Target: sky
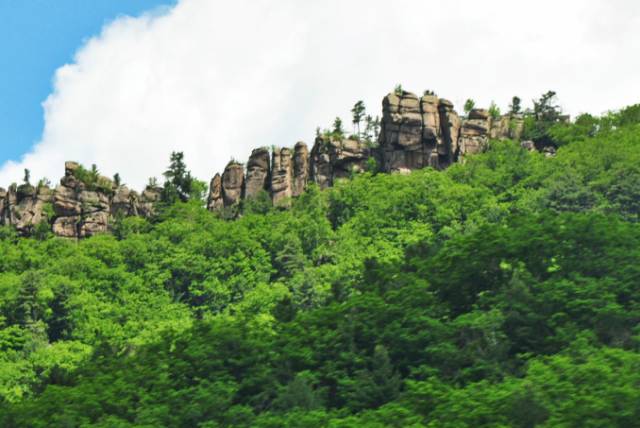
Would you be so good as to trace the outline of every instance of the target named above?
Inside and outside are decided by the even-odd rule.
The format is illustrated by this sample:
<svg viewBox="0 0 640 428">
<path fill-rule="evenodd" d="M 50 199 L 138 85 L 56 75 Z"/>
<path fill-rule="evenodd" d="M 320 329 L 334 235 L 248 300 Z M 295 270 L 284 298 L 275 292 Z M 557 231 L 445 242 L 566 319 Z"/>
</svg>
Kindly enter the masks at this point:
<svg viewBox="0 0 640 428">
<path fill-rule="evenodd" d="M 533 2 L 450 0 L 323 0 L 171 0 L 0 0 L 0 187 L 22 179 L 24 168 L 29 168 L 33 178 L 47 177 L 55 184 L 62 174 L 65 159 L 96 165 L 105 176 L 119 173 L 127 184 L 140 189 L 151 176 L 161 177 L 172 151 L 183 151 L 188 166 L 198 178 L 208 181 L 216 172 L 221 172 L 230 159 L 246 160 L 252 148 L 263 146 L 292 146 L 299 140 L 312 144 L 316 127 L 329 127 L 336 115 L 350 123 L 350 107 L 361 98 L 373 115 L 380 114 L 382 97 L 397 84 L 420 95 L 427 88 L 454 102 L 459 112 L 466 98 L 473 98 L 478 106 L 488 106 L 492 100 L 505 110 L 514 94 L 523 98 L 525 106 L 548 90 L 556 90 L 562 108 L 574 116 L 583 112 L 598 114 L 640 101 L 640 3 L 635 0 L 540 0 Z"/>
</svg>

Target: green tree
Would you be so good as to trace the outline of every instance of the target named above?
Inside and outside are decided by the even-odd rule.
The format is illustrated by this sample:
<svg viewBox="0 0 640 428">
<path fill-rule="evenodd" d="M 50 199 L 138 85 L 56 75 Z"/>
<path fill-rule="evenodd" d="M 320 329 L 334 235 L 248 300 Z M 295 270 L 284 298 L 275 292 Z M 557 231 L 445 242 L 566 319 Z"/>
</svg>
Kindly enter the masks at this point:
<svg viewBox="0 0 640 428">
<path fill-rule="evenodd" d="M 354 106 L 351 111 L 352 115 L 352 122 L 357 129 L 357 134 L 359 137 L 361 133 L 360 130 L 360 124 L 365 115 L 365 111 L 366 109 L 363 101 L 359 100 Z"/>
<path fill-rule="evenodd" d="M 467 116 L 471 110 L 475 107 L 475 101 L 472 99 L 467 99 L 464 104 L 464 111 Z"/>
<path fill-rule="evenodd" d="M 193 190 L 194 180 L 184 161 L 184 156 L 183 152 L 171 152 L 170 165 L 163 175 L 166 180 L 163 187 L 162 196 L 163 203 L 173 203 L 177 201 L 185 202 L 189 200 Z"/>
<path fill-rule="evenodd" d="M 512 99 L 510 106 L 510 113 L 515 115 L 516 114 L 520 113 L 521 109 L 521 100 L 518 96 L 514 96 Z"/>
<path fill-rule="evenodd" d="M 494 101 L 491 101 L 491 103 L 488 111 L 491 118 L 495 120 L 499 118 L 501 113 L 500 109 Z"/>
</svg>

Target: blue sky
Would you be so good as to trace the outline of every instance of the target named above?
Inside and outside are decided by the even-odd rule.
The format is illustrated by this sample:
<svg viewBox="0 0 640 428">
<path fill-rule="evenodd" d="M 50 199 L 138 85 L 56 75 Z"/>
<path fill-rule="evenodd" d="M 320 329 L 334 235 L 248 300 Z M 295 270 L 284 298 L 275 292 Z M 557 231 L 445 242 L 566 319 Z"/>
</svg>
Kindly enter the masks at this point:
<svg viewBox="0 0 640 428">
<path fill-rule="evenodd" d="M 85 39 L 99 33 L 103 25 L 122 15 L 137 15 L 149 9 L 173 3 L 173 0 L 0 0 L 0 164 L 9 159 L 16 160 L 30 148 L 41 136 L 43 125 L 43 111 L 41 104 L 52 90 L 51 80 L 57 68 L 72 61 L 74 53 Z"/>
</svg>

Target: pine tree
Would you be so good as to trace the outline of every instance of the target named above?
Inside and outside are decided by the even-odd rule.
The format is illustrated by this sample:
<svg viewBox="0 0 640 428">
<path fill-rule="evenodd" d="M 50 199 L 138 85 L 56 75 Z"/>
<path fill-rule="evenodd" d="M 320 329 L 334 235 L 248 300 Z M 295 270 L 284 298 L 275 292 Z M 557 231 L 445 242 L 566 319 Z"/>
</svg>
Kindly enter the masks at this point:
<svg viewBox="0 0 640 428">
<path fill-rule="evenodd" d="M 355 127 L 357 127 L 357 135 L 360 136 L 360 123 L 364 117 L 366 108 L 363 101 L 359 100 L 354 106 L 351 111 L 353 116 L 352 121 Z"/>
</svg>

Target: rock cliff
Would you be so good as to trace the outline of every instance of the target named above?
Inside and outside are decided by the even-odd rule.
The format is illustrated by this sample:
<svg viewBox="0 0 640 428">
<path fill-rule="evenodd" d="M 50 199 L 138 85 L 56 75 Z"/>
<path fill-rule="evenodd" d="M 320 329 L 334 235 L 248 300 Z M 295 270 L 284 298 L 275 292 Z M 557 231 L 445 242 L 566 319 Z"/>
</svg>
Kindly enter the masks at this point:
<svg viewBox="0 0 640 428">
<path fill-rule="evenodd" d="M 216 174 L 211 181 L 206 206 L 211 211 L 221 211 L 224 207 L 238 207 L 244 199 L 253 199 L 265 192 L 270 196 L 274 206 L 288 208 L 292 199 L 302 194 L 309 183 L 315 183 L 322 189 L 333 186 L 335 182 L 377 165 L 381 171 L 403 173 L 426 167 L 441 169 L 468 156 L 485 150 L 489 139 L 521 139 L 524 125 L 523 116 L 508 115 L 492 118 L 487 109 L 472 109 L 465 119 L 457 114 L 451 102 L 428 93 L 421 97 L 406 91 L 386 94 L 382 102 L 382 119 L 377 144 L 355 138 L 338 137 L 330 134 L 318 136 L 310 151 L 305 143 L 299 142 L 292 148 L 282 147 L 271 150 L 263 147 L 253 150 L 245 166 L 237 161 L 229 162 L 222 174 Z M 69 238 L 81 238 L 108 232 L 116 219 L 125 216 L 152 217 L 163 190 L 156 186 L 147 186 L 141 194 L 122 186 L 117 186 L 109 178 L 97 176 L 87 181 L 87 172 L 76 162 L 66 162 L 64 176 L 54 190 L 46 186 L 12 185 L 7 190 L 0 188 L 0 224 L 13 225 L 20 234 L 29 235 L 41 223 L 49 224 L 54 234 Z M 523 147 L 527 148 L 532 145 L 523 141 Z"/>
</svg>

